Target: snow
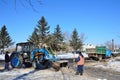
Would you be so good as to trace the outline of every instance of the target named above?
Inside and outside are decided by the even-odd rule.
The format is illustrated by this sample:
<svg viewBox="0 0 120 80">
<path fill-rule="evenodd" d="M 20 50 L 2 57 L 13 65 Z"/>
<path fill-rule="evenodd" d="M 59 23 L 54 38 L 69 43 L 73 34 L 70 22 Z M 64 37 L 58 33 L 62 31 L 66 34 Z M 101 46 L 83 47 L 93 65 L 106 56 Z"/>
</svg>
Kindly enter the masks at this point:
<svg viewBox="0 0 120 80">
<path fill-rule="evenodd" d="M 68 59 L 77 58 L 78 56 L 78 54 L 69 53 L 65 53 L 63 54 L 58 54 L 56 57 L 59 59 Z M 0 54 L 0 60 L 4 60 L 4 58 L 5 54 Z M 85 53 L 82 53 L 85 58 L 87 58 L 89 56 Z M 9 57 L 11 54 L 10 52 Z"/>
<path fill-rule="evenodd" d="M 5 60 L 5 54 L 0 54 L 0 60 Z M 12 53 L 9 53 L 9 57 L 11 54 Z"/>
<path fill-rule="evenodd" d="M 59 59 L 63 59 L 74 58 L 77 56 L 72 53 L 63 53 L 65 54 L 60 54 L 56 57 Z"/>
<path fill-rule="evenodd" d="M 0 60 L 4 60 L 4 58 L 5 54 L 0 54 Z"/>
<path fill-rule="evenodd" d="M 65 53 L 63 54 L 58 54 L 57 57 L 59 59 L 69 59 L 76 58 L 80 55 L 76 54 L 70 53 Z M 86 53 L 82 53 L 85 58 L 89 57 L 88 56 Z"/>
<path fill-rule="evenodd" d="M 78 79 L 85 80 L 108 80 L 106 79 L 102 79 L 95 77 L 93 77 L 86 74 L 88 73 L 86 73 L 82 76 L 77 76 L 73 74 L 76 72 L 69 70 L 71 69 L 66 68 L 62 68 L 60 71 L 56 72 L 52 69 L 50 68 L 51 69 L 39 70 L 34 70 L 34 68 L 21 68 L 19 69 L 15 68 L 9 71 L 6 71 L 0 72 L 0 80 L 80 80 Z M 120 73 L 120 57 L 116 57 L 116 58 L 111 59 L 104 63 L 105 64 L 100 63 L 102 62 L 94 63 L 96 65 L 92 66 L 95 67 L 107 69 L 111 69 L 117 71 L 119 71 Z M 73 56 L 71 53 L 69 53 L 66 55 L 70 57 Z M 63 70 L 64 72 L 64 73 L 62 72 Z M 63 78 L 65 77 L 66 79 Z"/>
<path fill-rule="evenodd" d="M 77 80 L 81 79 L 82 80 L 88 80 L 88 79 L 89 78 L 89 80 L 98 80 L 96 79 L 98 78 L 90 77 L 86 77 L 86 75 L 80 76 L 74 75 L 74 72 L 70 72 L 67 68 L 63 68 L 59 71 L 57 71 L 57 72 L 52 69 L 39 70 L 35 70 L 32 68 L 28 68 L 30 69 L 13 69 L 13 70 L 0 73 L 0 79 L 3 80 Z M 64 70 L 64 74 L 63 72 Z"/>
<path fill-rule="evenodd" d="M 106 64 L 102 65 L 104 64 L 98 64 L 93 67 L 100 67 L 105 69 L 109 69 L 120 72 L 120 61 L 117 60 L 120 60 L 120 56 L 109 60 Z"/>
<path fill-rule="evenodd" d="M 113 60 L 109 60 L 107 64 L 107 67 L 112 69 L 116 71 L 119 71 L 120 73 L 120 61 L 116 61 L 114 58 Z"/>
</svg>

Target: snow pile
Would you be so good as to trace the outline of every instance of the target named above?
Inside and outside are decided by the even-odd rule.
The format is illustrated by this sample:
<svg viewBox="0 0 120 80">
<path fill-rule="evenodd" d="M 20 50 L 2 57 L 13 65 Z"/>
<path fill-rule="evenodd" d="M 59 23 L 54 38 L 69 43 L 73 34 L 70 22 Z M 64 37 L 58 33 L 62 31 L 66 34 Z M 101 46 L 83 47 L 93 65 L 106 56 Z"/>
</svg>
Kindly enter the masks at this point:
<svg viewBox="0 0 120 80">
<path fill-rule="evenodd" d="M 117 58 L 114 58 L 110 60 L 105 64 L 98 64 L 93 67 L 100 67 L 101 68 L 114 70 L 120 72 L 120 60 L 119 62 L 120 58 L 120 57 L 115 57 Z"/>
<path fill-rule="evenodd" d="M 63 54 L 58 54 L 57 57 L 59 59 L 71 59 L 76 58 L 80 55 L 76 54 L 70 53 L 65 53 Z M 85 53 L 82 53 L 85 58 L 87 58 L 89 56 Z"/>
<path fill-rule="evenodd" d="M 88 58 L 89 57 L 87 53 L 82 53 L 85 58 Z"/>
<path fill-rule="evenodd" d="M 5 60 L 5 54 L 0 54 L 0 60 Z M 10 56 L 11 54 L 12 53 L 7 54 Z"/>
<path fill-rule="evenodd" d="M 4 60 L 5 55 L 4 54 L 0 54 L 0 60 Z"/>
<path fill-rule="evenodd" d="M 116 61 L 116 59 L 111 59 L 113 60 L 109 60 L 107 64 L 107 67 L 113 70 L 118 71 L 120 72 L 120 61 Z"/>
<path fill-rule="evenodd" d="M 73 58 L 73 54 L 71 53 L 63 53 L 65 54 L 60 54 L 56 57 L 59 59 L 64 59 Z"/>
</svg>

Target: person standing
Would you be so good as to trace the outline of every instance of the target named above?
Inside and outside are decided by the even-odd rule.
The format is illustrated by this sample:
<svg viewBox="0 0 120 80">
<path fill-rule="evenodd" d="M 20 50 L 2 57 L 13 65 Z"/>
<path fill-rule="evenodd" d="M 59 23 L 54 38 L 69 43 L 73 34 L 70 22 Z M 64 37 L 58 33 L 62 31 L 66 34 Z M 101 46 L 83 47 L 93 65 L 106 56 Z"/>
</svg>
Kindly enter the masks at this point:
<svg viewBox="0 0 120 80">
<path fill-rule="evenodd" d="M 5 56 L 5 70 L 9 70 L 9 64 L 10 60 L 9 53 L 10 52 L 6 51 Z"/>
<path fill-rule="evenodd" d="M 77 63 L 77 70 L 75 75 L 80 75 L 78 74 L 83 75 L 84 62 L 84 57 L 81 52 L 77 52 L 79 55 L 77 59 L 75 60 Z"/>
</svg>

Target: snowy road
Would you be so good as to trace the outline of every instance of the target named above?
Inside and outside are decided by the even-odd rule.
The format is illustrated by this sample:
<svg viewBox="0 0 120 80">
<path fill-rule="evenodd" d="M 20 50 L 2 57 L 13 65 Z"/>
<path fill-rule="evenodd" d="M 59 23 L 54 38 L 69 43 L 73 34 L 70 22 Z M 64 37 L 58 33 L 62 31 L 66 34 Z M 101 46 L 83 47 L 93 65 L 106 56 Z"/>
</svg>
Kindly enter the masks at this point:
<svg viewBox="0 0 120 80">
<path fill-rule="evenodd" d="M 0 72 L 0 80 L 80 80 L 78 79 L 83 80 L 119 80 L 120 78 L 120 73 L 112 72 L 96 68 L 87 67 L 86 66 L 85 71 L 83 76 L 78 75 L 74 75 L 75 72 L 74 71 L 70 69 L 62 68 L 60 71 L 56 72 L 52 69 L 40 70 L 34 70 L 33 68 L 25 69 L 14 69 L 10 71 Z"/>
<path fill-rule="evenodd" d="M 9 70 L 11 71 L 3 71 L 4 67 L 4 62 L 0 62 L 0 80 L 120 80 L 120 72 L 115 70 L 114 70 L 116 67 L 117 66 L 118 69 L 119 65 L 118 62 L 116 65 L 115 62 L 113 61 L 112 62 L 110 61 L 106 62 L 87 62 L 85 65 L 84 75 L 83 76 L 77 75 L 75 75 L 75 65 L 73 64 L 69 69 L 64 67 L 63 68 L 62 67 L 60 71 L 56 72 L 55 72 L 53 68 L 49 69 L 41 70 L 34 70 L 34 68 L 28 68 L 14 69 L 16 68 Z M 114 64 L 115 66 L 112 65 L 113 63 L 114 62 Z M 111 66 L 113 67 L 111 70 Z"/>
</svg>

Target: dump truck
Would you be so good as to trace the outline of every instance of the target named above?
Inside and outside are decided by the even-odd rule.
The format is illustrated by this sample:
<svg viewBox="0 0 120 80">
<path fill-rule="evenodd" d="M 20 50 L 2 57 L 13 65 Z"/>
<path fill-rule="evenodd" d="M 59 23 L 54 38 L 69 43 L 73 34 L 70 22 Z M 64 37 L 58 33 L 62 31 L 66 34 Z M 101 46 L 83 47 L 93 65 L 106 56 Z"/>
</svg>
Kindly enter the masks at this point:
<svg viewBox="0 0 120 80">
<path fill-rule="evenodd" d="M 12 53 L 10 59 L 11 57 L 10 61 L 11 59 L 11 66 L 14 68 L 28 67 L 32 67 L 32 66 L 36 69 L 44 69 L 52 67 L 57 71 L 60 69 L 60 64 L 52 50 L 49 48 L 35 48 L 34 44 L 31 42 L 23 42 L 21 43 L 17 43 L 16 46 L 16 50 L 13 52 Z M 65 62 L 61 63 L 64 64 L 64 63 Z"/>
<path fill-rule="evenodd" d="M 97 46 L 94 48 L 87 48 L 86 51 L 87 55 L 88 53 L 89 58 L 96 59 L 97 60 L 101 60 L 106 58 L 110 58 L 112 55 L 112 51 L 106 48 L 106 46 Z"/>
</svg>

